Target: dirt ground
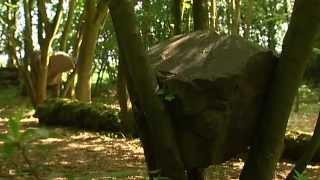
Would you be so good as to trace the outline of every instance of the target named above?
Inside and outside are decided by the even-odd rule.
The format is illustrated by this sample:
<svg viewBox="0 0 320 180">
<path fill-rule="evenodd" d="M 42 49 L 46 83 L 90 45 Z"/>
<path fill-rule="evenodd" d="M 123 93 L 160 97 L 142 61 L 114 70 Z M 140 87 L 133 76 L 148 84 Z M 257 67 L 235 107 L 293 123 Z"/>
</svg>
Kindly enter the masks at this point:
<svg viewBox="0 0 320 180">
<path fill-rule="evenodd" d="M 61 128 L 49 128 L 50 138 L 37 141 L 31 146 L 27 153 L 40 176 L 44 179 L 55 179 L 59 180 L 66 179 L 77 179 L 81 180 L 94 179 L 146 179 L 146 167 L 144 161 L 143 150 L 138 139 L 128 139 L 121 137 L 115 137 L 111 135 Z M 26 165 L 19 154 L 8 160 L 0 159 L 0 180 L 5 179 L 32 179 Z M 208 180 L 227 180 L 238 179 L 242 167 L 244 163 L 241 159 L 235 159 L 224 164 L 209 167 L 206 172 L 206 176 Z M 7 105 L 0 97 L 0 129 L 0 133 L 6 133 L 7 117 L 17 114 L 21 105 L 20 103 L 10 103 Z M 291 117 L 289 128 L 296 128 L 311 132 L 315 123 L 316 113 L 308 115 L 304 118 L 297 115 Z M 26 110 L 23 110 L 22 129 L 33 128 L 38 128 L 37 119 L 32 117 L 33 111 L 22 106 Z M 284 179 L 292 167 L 292 164 L 285 162 L 279 163 L 275 179 L 279 180 Z M 311 180 L 316 180 L 320 179 L 320 165 L 316 165 L 308 166 L 307 177 Z M 25 102 L 22 99 L 17 101 Z"/>
</svg>

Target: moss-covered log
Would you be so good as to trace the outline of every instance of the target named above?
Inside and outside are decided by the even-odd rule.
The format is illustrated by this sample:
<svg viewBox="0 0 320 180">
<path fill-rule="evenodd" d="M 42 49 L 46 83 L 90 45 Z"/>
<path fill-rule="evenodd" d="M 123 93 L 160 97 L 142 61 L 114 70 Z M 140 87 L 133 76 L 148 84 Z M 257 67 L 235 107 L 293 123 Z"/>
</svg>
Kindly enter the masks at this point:
<svg viewBox="0 0 320 180">
<path fill-rule="evenodd" d="M 39 123 L 50 126 L 58 126 L 78 128 L 86 130 L 100 131 L 115 132 L 121 132 L 121 128 L 119 120 L 117 110 L 109 108 L 102 104 L 96 103 L 93 104 L 81 102 L 75 100 L 63 99 L 52 99 L 47 101 L 38 107 L 36 111 L 36 115 L 39 119 Z"/>
<path fill-rule="evenodd" d="M 128 132 L 128 127 L 125 127 L 120 123 L 117 110 L 109 108 L 102 104 L 96 103 L 85 103 L 74 100 L 62 99 L 52 99 L 47 101 L 42 105 L 38 107 L 36 114 L 41 124 L 51 126 L 57 126 L 77 128 L 82 129 L 96 131 L 118 132 L 122 132 L 126 134 L 137 134 L 137 132 Z M 294 131 L 290 131 L 286 134 L 285 143 L 285 147 L 282 159 L 293 161 L 296 161 L 303 153 L 308 143 L 311 138 L 310 134 Z M 320 162 L 320 151 L 318 151 L 313 159 L 313 162 Z"/>
</svg>

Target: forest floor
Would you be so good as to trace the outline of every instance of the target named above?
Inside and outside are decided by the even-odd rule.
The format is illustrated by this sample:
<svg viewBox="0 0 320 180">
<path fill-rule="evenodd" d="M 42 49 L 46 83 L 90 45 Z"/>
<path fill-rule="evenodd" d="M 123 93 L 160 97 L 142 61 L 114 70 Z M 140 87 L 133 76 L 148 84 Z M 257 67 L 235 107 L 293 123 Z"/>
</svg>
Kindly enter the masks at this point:
<svg viewBox="0 0 320 180">
<path fill-rule="evenodd" d="M 139 140 L 135 139 L 128 139 L 121 137 L 113 137 L 104 134 L 61 128 L 48 128 L 50 134 L 49 138 L 34 142 L 28 150 L 28 156 L 32 164 L 43 179 L 81 179 L 85 180 L 90 179 L 146 179 L 146 168 L 143 153 Z M 0 134 L 7 133 L 6 129 L 8 118 L 17 117 L 21 117 L 22 126 L 22 130 L 38 127 L 37 119 L 32 116 L 34 112 L 29 104 L 27 99 L 17 95 L 17 91 L 10 89 L 0 89 Z M 27 166 L 20 154 L 16 154 L 14 157 L 8 160 L 0 159 L 0 179 L 32 179 Z M 244 163 L 241 159 L 235 159 L 226 163 L 209 167 L 206 172 L 207 179 L 212 180 L 223 180 L 238 179 L 242 167 Z M 299 113 L 294 113 L 291 115 L 289 128 L 312 133 L 317 115 L 316 111 L 309 111 L 306 110 Z M 292 167 L 292 164 L 285 162 L 280 162 L 278 166 L 275 179 L 284 179 Z M 320 179 L 320 164 L 316 164 L 308 167 L 305 177 L 316 180 Z"/>
</svg>

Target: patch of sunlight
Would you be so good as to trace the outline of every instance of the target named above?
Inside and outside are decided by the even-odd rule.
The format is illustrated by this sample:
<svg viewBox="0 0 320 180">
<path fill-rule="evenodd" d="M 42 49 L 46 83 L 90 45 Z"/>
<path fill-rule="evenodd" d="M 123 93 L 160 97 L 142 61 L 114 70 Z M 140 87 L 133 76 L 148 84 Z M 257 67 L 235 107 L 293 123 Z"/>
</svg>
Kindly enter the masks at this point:
<svg viewBox="0 0 320 180">
<path fill-rule="evenodd" d="M 103 146 L 96 146 L 94 147 L 89 150 L 96 151 L 101 151 L 105 150 L 105 147 Z"/>
<path fill-rule="evenodd" d="M 97 136 L 92 133 L 86 132 L 81 132 L 81 133 L 70 136 L 71 139 L 75 140 L 86 139 L 94 137 L 95 137 Z"/>
<path fill-rule="evenodd" d="M 67 147 L 63 148 L 66 149 L 72 149 L 70 148 L 77 149 L 84 149 L 92 147 L 94 145 L 88 145 L 76 143 L 69 143 Z"/>
<path fill-rule="evenodd" d="M 108 104 L 104 103 L 103 105 L 108 108 L 120 110 L 120 106 L 117 104 Z"/>
<path fill-rule="evenodd" d="M 77 160 L 77 163 L 82 164 L 88 163 L 86 162 L 88 161 L 83 160 Z"/>
<path fill-rule="evenodd" d="M 318 165 L 307 165 L 307 168 L 310 169 L 315 169 L 315 170 L 319 169 L 320 171 L 320 164 Z"/>
<path fill-rule="evenodd" d="M 64 139 L 52 138 L 49 138 L 45 139 L 41 139 L 40 141 L 44 144 L 50 144 L 60 142 L 64 141 L 62 140 Z"/>
<path fill-rule="evenodd" d="M 232 166 L 236 168 L 240 168 L 239 169 L 243 168 L 244 164 L 244 162 L 242 161 L 238 161 L 240 162 L 236 162 L 232 163 Z"/>
<path fill-rule="evenodd" d="M 0 116 L 0 122 L 7 122 L 9 120 L 6 118 L 1 118 Z"/>
<path fill-rule="evenodd" d="M 9 175 L 16 175 L 16 170 L 14 169 L 9 169 Z"/>
<path fill-rule="evenodd" d="M 63 165 L 70 165 L 72 163 L 68 161 L 60 161 L 60 164 Z"/>
</svg>

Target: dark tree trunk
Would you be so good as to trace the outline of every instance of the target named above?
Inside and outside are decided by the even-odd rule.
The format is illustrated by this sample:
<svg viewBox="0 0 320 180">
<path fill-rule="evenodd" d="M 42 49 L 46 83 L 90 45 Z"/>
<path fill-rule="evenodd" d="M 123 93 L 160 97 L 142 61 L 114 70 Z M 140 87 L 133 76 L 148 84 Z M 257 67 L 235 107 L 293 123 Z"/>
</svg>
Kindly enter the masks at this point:
<svg viewBox="0 0 320 180">
<path fill-rule="evenodd" d="M 137 98 L 141 109 L 138 109 L 141 114 L 142 112 L 146 119 L 147 133 L 144 137 L 148 138 L 152 138 L 153 148 L 156 152 L 152 155 L 155 155 L 156 163 L 158 165 L 161 176 L 177 180 L 184 180 L 185 178 L 184 168 L 177 145 L 169 115 L 165 110 L 165 108 L 160 99 L 158 98 L 157 93 L 158 86 L 154 75 L 151 71 L 151 69 L 147 61 L 147 58 L 137 29 L 133 6 L 127 0 L 112 0 L 109 5 L 111 17 L 112 17 L 114 27 L 117 35 L 119 46 L 123 51 L 124 58 L 129 74 L 132 79 L 133 88 L 138 97 Z"/>
<path fill-rule="evenodd" d="M 144 150 L 144 154 L 146 162 L 148 169 L 150 180 L 158 174 L 156 173 L 158 168 L 156 163 L 154 145 L 152 142 L 152 136 L 151 136 L 147 126 L 146 118 L 141 109 L 141 106 L 138 99 L 137 98 L 138 96 L 136 91 L 134 90 L 133 85 L 133 81 L 129 74 L 127 67 L 126 60 L 125 58 L 124 60 L 124 55 L 123 51 L 119 46 L 119 59 L 121 67 L 122 75 L 124 76 L 130 99 L 130 100 L 132 104 L 132 111 L 134 116 L 134 120 L 138 129 L 138 133 L 139 133 L 142 144 Z"/>
<path fill-rule="evenodd" d="M 207 0 L 194 0 L 193 3 L 193 12 L 194 28 L 195 32 L 197 30 L 203 30 L 208 29 L 209 25 L 208 8 L 208 4 Z"/>
<path fill-rule="evenodd" d="M 181 16 L 182 10 L 181 8 L 182 4 L 181 0 L 173 0 L 172 3 L 172 12 L 174 27 L 174 35 L 181 34 Z"/>
<path fill-rule="evenodd" d="M 308 147 L 302 157 L 296 162 L 295 166 L 290 173 L 286 179 L 289 180 L 295 180 L 295 178 L 294 177 L 296 172 L 302 174 L 306 167 L 311 161 L 314 156 L 320 147 L 320 111 L 319 113 L 315 129 L 312 137 L 310 142 L 309 143 Z"/>
<path fill-rule="evenodd" d="M 250 151 L 249 156 L 240 177 L 241 180 L 249 180 L 253 179 L 266 180 L 271 180 L 273 177 L 275 169 L 283 148 L 285 132 L 292 105 L 309 58 L 312 52 L 312 47 L 315 36 L 319 29 L 320 15 L 318 11 L 320 8 L 320 0 L 314 0 L 308 1 L 300 0 L 296 0 L 290 24 L 283 43 L 283 48 L 278 65 L 277 65 L 269 93 L 269 97 L 267 97 L 264 110 L 261 115 L 261 123 L 260 123 L 256 141 Z"/>
</svg>

